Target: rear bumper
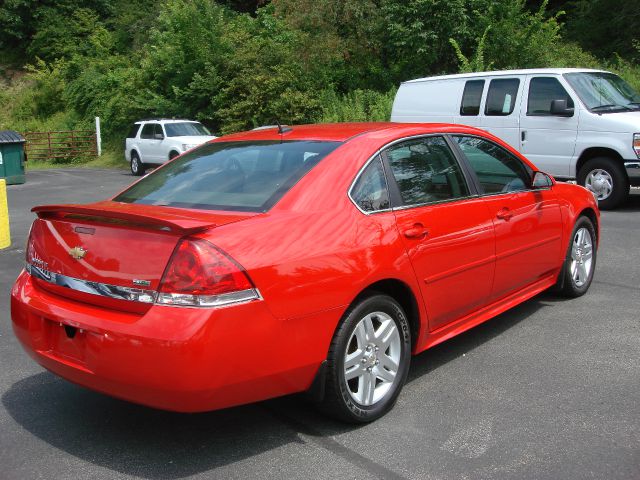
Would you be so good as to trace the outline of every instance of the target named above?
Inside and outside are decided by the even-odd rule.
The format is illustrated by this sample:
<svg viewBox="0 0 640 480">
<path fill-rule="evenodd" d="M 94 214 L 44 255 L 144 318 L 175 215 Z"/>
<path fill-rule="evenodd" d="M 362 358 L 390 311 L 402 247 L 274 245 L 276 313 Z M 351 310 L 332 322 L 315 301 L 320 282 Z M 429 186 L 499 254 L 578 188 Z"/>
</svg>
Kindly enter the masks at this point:
<svg viewBox="0 0 640 480">
<path fill-rule="evenodd" d="M 319 334 L 307 349 L 299 349 L 299 341 L 314 338 L 308 328 L 318 320 L 310 316 L 309 321 L 280 320 L 273 317 L 263 301 L 259 301 L 217 309 L 206 309 L 154 306 L 143 315 L 106 309 L 67 299 L 38 288 L 24 271 L 12 289 L 11 310 L 14 332 L 29 355 L 45 368 L 74 383 L 126 400 L 162 409 L 186 412 L 207 411 L 257 401 L 307 389 L 326 354 L 330 337 Z"/>
<path fill-rule="evenodd" d="M 640 160 L 630 160 L 624 162 L 625 169 L 627 173 L 629 180 L 631 186 L 640 186 Z"/>
</svg>

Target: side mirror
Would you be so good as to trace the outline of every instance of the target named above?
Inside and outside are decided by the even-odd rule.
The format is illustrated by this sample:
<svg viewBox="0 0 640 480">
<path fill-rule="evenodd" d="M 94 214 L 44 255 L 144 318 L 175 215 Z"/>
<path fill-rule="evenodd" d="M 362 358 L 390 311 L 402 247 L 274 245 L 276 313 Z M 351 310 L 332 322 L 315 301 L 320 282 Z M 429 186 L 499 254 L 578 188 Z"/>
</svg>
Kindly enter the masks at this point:
<svg viewBox="0 0 640 480">
<path fill-rule="evenodd" d="M 153 137 L 154 139 L 158 140 L 162 140 L 164 139 L 164 135 L 161 133 L 155 133 Z"/>
<path fill-rule="evenodd" d="M 552 100 L 551 104 L 551 108 L 550 110 L 552 115 L 556 116 L 569 117 L 573 116 L 574 112 L 574 108 L 569 108 L 567 105 L 567 100 L 565 99 L 559 100 L 561 99 L 555 99 L 557 100 Z"/>
<path fill-rule="evenodd" d="M 534 174 L 532 181 L 532 189 L 543 189 L 548 188 L 554 185 L 554 181 L 552 177 L 544 172 L 536 171 Z"/>
</svg>

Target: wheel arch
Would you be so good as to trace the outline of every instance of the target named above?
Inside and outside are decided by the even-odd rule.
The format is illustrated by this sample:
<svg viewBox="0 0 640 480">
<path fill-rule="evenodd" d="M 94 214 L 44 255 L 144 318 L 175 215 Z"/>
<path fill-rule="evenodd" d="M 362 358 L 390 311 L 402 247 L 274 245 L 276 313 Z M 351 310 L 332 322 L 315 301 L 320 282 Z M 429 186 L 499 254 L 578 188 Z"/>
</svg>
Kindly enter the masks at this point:
<svg viewBox="0 0 640 480">
<path fill-rule="evenodd" d="M 592 208 L 588 207 L 582 209 L 576 217 L 576 222 L 582 215 L 588 218 L 593 223 L 596 234 L 596 243 L 599 244 L 600 238 L 600 230 L 599 226 L 598 217 L 596 213 Z"/>
<path fill-rule="evenodd" d="M 173 148 L 169 151 L 167 159 L 170 160 L 178 156 L 180 156 L 180 152 L 177 149 Z M 174 154 L 176 155 L 173 155 Z"/>
<path fill-rule="evenodd" d="M 398 302 L 406 314 L 411 329 L 412 343 L 412 349 L 415 349 L 416 344 L 420 331 L 421 324 L 420 319 L 420 311 L 418 301 L 415 294 L 409 285 L 401 280 L 393 278 L 387 278 L 375 282 L 362 289 L 350 304 L 350 307 L 363 298 L 372 294 L 377 293 L 388 295 Z"/>
<path fill-rule="evenodd" d="M 621 162 L 623 161 L 623 157 L 615 150 L 611 148 L 605 147 L 589 147 L 582 152 L 576 164 L 576 170 L 575 174 L 577 178 L 579 172 L 583 165 L 588 161 L 594 158 L 601 157 L 608 157 Z"/>
<path fill-rule="evenodd" d="M 132 147 L 130 153 L 130 158 L 134 158 L 133 157 L 134 152 L 138 157 L 138 158 L 142 163 L 142 157 L 137 147 Z"/>
</svg>

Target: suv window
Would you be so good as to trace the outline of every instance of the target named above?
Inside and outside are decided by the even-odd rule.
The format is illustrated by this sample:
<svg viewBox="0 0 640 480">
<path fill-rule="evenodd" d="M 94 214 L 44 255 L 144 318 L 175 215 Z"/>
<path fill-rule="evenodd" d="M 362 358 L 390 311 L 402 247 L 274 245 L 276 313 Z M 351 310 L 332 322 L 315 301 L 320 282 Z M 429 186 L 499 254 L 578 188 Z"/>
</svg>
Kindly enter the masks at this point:
<svg viewBox="0 0 640 480">
<path fill-rule="evenodd" d="M 485 114 L 492 116 L 504 116 L 509 115 L 513 112 L 519 86 L 520 80 L 516 78 L 514 79 L 494 79 L 490 81 L 485 108 Z"/>
<path fill-rule="evenodd" d="M 156 123 L 148 123 L 143 126 L 140 136 L 140 138 L 145 139 L 153 139 L 154 132 Z"/>
<path fill-rule="evenodd" d="M 425 137 L 406 141 L 391 147 L 385 152 L 393 174 L 398 186 L 403 205 L 416 205 L 465 197 L 470 194 L 461 169 L 449 147 L 443 137 Z"/>
<path fill-rule="evenodd" d="M 140 128 L 140 124 L 133 124 L 126 138 L 136 138 L 138 132 Z"/>
<path fill-rule="evenodd" d="M 196 122 L 183 122 L 181 123 L 166 123 L 164 126 L 168 137 L 183 136 L 211 136 L 210 132 L 201 124 Z"/>
<path fill-rule="evenodd" d="M 161 124 L 157 123 L 159 124 L 155 124 L 155 127 L 154 134 L 159 134 L 163 136 L 164 138 L 164 132 Z"/>
<path fill-rule="evenodd" d="M 356 182 L 351 192 L 351 197 L 356 204 L 365 212 L 370 212 L 389 209 L 390 205 L 387 185 L 380 157 L 378 157 L 367 166 Z"/>
<path fill-rule="evenodd" d="M 466 116 L 477 116 L 479 113 L 482 94 L 484 87 L 484 80 L 470 80 L 465 83 L 460 110 L 460 114 Z"/>
<path fill-rule="evenodd" d="M 533 172 L 526 164 L 503 148 L 492 142 L 478 137 L 462 136 L 453 136 L 467 158 L 479 181 L 484 193 L 489 194 L 526 190 L 530 188 Z"/>
<path fill-rule="evenodd" d="M 341 142 L 299 141 L 240 141 L 210 143 L 183 155 L 150 174 L 115 198 L 119 202 L 145 204 L 211 210 L 248 211 L 259 212 L 268 210 L 300 179 L 332 151 L 339 146 Z"/>
<path fill-rule="evenodd" d="M 537 77 L 530 80 L 527 110 L 527 115 L 531 116 L 542 115 L 551 115 L 551 104 L 553 100 L 566 100 L 568 108 L 574 108 L 574 102 L 561 84 L 556 78 L 550 77 Z"/>
</svg>

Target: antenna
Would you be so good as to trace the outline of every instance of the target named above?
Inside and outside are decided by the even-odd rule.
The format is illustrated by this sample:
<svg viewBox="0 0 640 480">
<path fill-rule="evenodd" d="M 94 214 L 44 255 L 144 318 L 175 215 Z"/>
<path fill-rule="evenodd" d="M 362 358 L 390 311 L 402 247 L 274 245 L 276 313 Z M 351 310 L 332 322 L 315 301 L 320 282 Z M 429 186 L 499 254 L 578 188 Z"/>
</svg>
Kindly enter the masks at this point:
<svg viewBox="0 0 640 480">
<path fill-rule="evenodd" d="M 283 134 L 287 132 L 289 132 L 293 130 L 292 128 L 286 125 L 282 126 L 278 120 L 276 120 L 276 122 L 278 129 L 278 133 L 282 135 Z"/>
</svg>

